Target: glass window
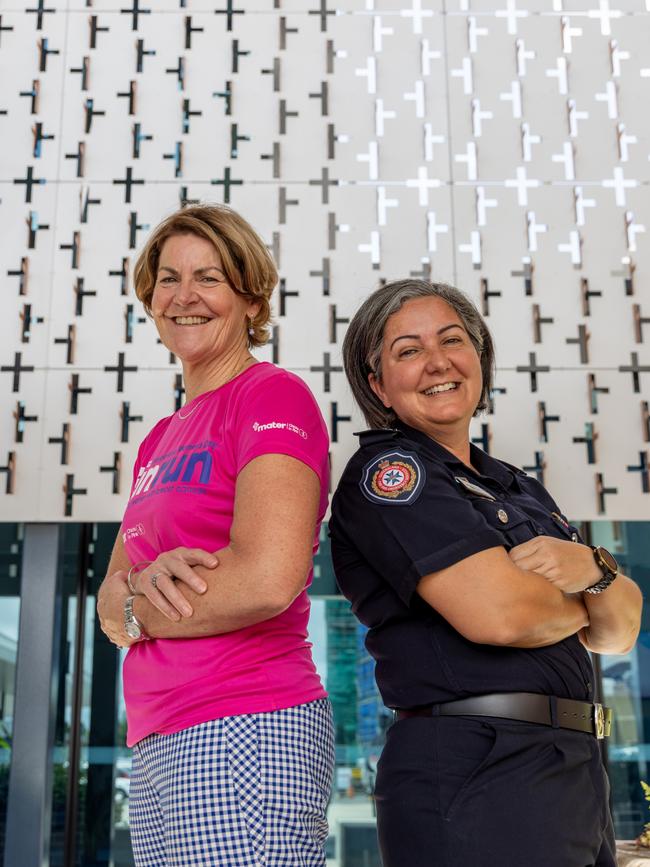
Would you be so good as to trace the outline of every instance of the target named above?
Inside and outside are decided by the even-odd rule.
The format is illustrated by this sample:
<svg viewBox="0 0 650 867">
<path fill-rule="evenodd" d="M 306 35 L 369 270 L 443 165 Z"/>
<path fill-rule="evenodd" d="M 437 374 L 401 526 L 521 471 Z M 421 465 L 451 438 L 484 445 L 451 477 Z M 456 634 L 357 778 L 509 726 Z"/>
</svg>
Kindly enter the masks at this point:
<svg viewBox="0 0 650 867">
<path fill-rule="evenodd" d="M 11 758 L 15 693 L 16 662 L 20 608 L 20 580 L 22 553 L 22 524 L 0 524 L 0 861 L 4 851 L 8 782 Z"/>
<path fill-rule="evenodd" d="M 617 839 L 634 839 L 641 833 L 644 824 L 650 820 L 650 812 L 639 781 L 650 782 L 649 762 L 650 758 L 650 617 L 647 606 L 644 607 L 641 631 L 636 647 L 626 656 L 601 656 L 594 659 L 600 671 L 603 703 L 613 708 L 614 713 L 612 734 L 608 742 L 608 768 L 612 790 L 613 812 Z M 613 553 L 619 563 L 622 572 L 637 581 L 646 599 L 650 591 L 650 522 L 613 522 L 599 521 L 591 524 L 591 537 L 593 545 L 602 545 Z"/>
</svg>

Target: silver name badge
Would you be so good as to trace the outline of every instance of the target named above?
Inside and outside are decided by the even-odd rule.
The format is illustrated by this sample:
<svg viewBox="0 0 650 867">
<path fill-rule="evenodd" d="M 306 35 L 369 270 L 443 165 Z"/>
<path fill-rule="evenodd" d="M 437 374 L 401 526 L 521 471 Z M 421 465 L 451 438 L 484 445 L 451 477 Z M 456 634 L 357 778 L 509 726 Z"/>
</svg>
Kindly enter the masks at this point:
<svg viewBox="0 0 650 867">
<path fill-rule="evenodd" d="M 475 484 L 465 477 L 459 477 L 454 477 L 456 482 L 469 492 L 481 497 L 493 501 L 497 500 L 494 496 L 486 490 Z"/>
</svg>

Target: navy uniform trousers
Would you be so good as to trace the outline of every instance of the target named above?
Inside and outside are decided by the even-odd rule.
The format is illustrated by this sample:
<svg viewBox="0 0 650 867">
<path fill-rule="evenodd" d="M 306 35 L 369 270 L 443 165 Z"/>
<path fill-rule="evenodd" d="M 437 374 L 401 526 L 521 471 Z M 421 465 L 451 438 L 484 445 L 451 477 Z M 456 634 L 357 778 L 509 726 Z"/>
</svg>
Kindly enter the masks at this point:
<svg viewBox="0 0 650 867">
<path fill-rule="evenodd" d="M 616 867 L 613 828 L 608 804 L 609 785 L 602 763 L 597 739 L 589 734 L 491 718 L 434 716 L 401 719 L 391 726 L 379 764 L 376 791 L 379 842 L 384 867 Z"/>
</svg>

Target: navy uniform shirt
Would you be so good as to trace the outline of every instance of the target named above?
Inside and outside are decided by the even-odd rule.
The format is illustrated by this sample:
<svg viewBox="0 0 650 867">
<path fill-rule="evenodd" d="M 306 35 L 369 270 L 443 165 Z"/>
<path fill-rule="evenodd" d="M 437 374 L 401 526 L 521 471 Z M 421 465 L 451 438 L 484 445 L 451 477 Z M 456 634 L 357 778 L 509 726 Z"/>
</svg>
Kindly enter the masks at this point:
<svg viewBox="0 0 650 867">
<path fill-rule="evenodd" d="M 445 568 L 473 554 L 495 546 L 512 547 L 541 534 L 578 542 L 578 535 L 561 514 L 553 499 L 537 480 L 471 446 L 471 462 L 477 473 L 426 435 L 401 423 L 398 429 L 370 431 L 360 434 L 360 447 L 346 467 L 332 502 L 330 530 L 334 568 L 341 591 L 351 602 L 354 613 L 369 629 L 365 644 L 376 661 L 376 682 L 387 707 L 408 708 L 493 692 L 533 692 L 591 701 L 593 674 L 589 656 L 575 635 L 546 648 L 524 649 L 478 644 L 467 640 L 415 592 L 421 577 Z"/>
</svg>

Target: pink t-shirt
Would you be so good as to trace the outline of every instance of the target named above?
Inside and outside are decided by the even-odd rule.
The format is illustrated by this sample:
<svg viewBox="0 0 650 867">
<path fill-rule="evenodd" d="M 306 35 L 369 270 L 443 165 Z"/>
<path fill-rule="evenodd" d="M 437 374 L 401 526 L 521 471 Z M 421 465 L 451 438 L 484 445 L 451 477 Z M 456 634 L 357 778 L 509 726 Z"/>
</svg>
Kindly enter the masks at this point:
<svg viewBox="0 0 650 867">
<path fill-rule="evenodd" d="M 121 528 L 127 554 L 132 563 L 154 559 L 161 552 L 181 546 L 198 547 L 213 552 L 229 545 L 237 475 L 245 465 L 259 455 L 271 453 L 293 456 L 314 470 L 321 485 L 319 513 L 314 535 L 314 553 L 318 546 L 320 524 L 326 511 L 328 491 L 328 439 L 325 424 L 311 392 L 299 378 L 268 363 L 257 363 L 217 390 L 199 396 L 170 417 L 162 419 L 142 442 L 136 462 L 133 487 Z M 307 634 L 309 602 L 305 588 L 284 613 L 258 624 L 218 636 L 188 639 L 161 639 L 138 642 L 128 651 L 123 674 L 128 726 L 127 742 L 129 747 L 151 733 L 171 733 L 220 717 L 282 709 L 326 696 L 312 660 Z M 284 481 L 278 478 L 278 497 Z"/>
</svg>

